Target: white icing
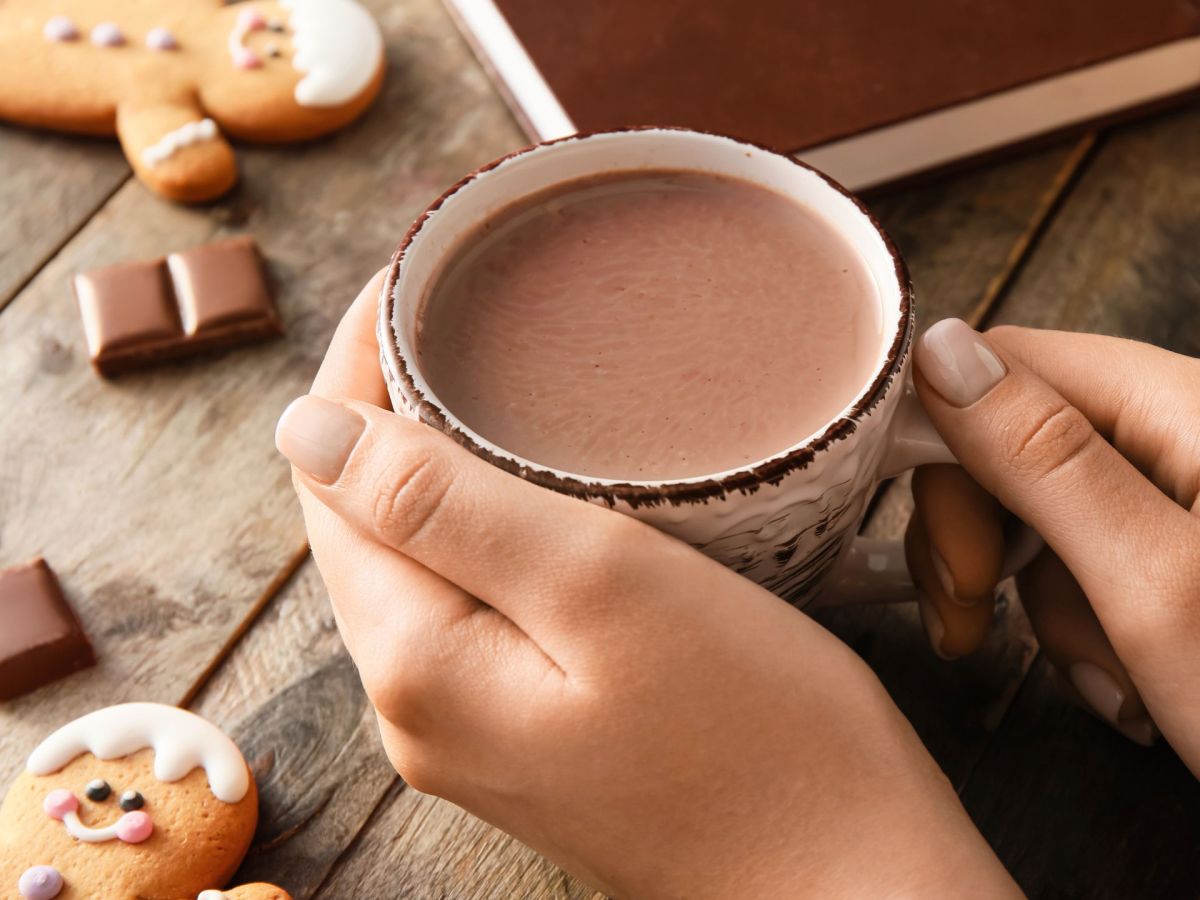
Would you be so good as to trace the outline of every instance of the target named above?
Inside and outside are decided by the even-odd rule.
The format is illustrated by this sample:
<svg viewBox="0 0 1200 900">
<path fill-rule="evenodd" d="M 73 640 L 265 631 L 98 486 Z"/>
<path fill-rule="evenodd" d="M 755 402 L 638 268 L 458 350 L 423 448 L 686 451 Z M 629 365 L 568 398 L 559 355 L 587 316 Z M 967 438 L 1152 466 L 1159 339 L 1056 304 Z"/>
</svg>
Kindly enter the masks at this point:
<svg viewBox="0 0 1200 900">
<path fill-rule="evenodd" d="M 165 134 L 154 144 L 146 148 L 142 154 L 142 161 L 149 166 L 158 165 L 183 148 L 198 142 L 215 138 L 217 134 L 216 124 L 212 119 L 206 118 L 201 120 L 187 123 Z"/>
<path fill-rule="evenodd" d="M 223 892 L 215 890 L 206 890 L 198 894 L 196 900 L 227 900 L 226 896 Z"/>
<path fill-rule="evenodd" d="M 103 828 L 92 828 L 82 823 L 78 816 L 77 812 L 72 811 L 65 814 L 62 820 L 68 833 L 73 837 L 81 841 L 91 843 L 99 843 L 113 840 L 118 837 L 117 822 Z"/>
<path fill-rule="evenodd" d="M 198 766 L 204 768 L 213 795 L 226 803 L 238 803 L 249 790 L 249 775 L 242 753 L 231 740 L 212 724 L 193 714 L 175 707 L 150 703 L 128 703 L 97 710 L 63 726 L 43 741 L 28 758 L 27 769 L 33 775 L 47 775 L 58 771 L 84 752 L 90 752 L 99 759 L 108 760 L 124 757 L 146 748 L 154 750 L 154 773 L 162 782 L 179 781 Z"/>
<path fill-rule="evenodd" d="M 297 85 L 294 94 L 297 104 L 310 107 L 336 106 L 354 99 L 365 90 L 377 73 L 383 58 L 383 38 L 375 19 L 355 0 L 281 0 L 281 5 L 289 11 L 295 51 L 292 58 L 293 66 L 305 75 Z"/>
</svg>

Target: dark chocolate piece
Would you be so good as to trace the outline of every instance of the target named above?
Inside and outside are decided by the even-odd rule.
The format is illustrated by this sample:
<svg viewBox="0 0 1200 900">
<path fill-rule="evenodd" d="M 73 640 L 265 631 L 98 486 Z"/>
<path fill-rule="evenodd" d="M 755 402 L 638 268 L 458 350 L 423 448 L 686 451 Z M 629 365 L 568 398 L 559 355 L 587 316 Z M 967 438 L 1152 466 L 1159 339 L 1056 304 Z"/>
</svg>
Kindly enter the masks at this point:
<svg viewBox="0 0 1200 900">
<path fill-rule="evenodd" d="M 282 335 L 282 324 L 273 305 L 261 258 L 253 238 L 240 237 L 195 248 L 163 259 L 117 265 L 78 275 L 74 279 L 90 357 L 97 371 L 106 376 L 216 349 Z"/>
<path fill-rule="evenodd" d="M 78 670 L 95 664 L 95 655 L 77 617 L 65 600 L 56 578 L 45 561 L 39 558 L 29 563 L 0 571 L 0 700 L 12 699 Z"/>
</svg>

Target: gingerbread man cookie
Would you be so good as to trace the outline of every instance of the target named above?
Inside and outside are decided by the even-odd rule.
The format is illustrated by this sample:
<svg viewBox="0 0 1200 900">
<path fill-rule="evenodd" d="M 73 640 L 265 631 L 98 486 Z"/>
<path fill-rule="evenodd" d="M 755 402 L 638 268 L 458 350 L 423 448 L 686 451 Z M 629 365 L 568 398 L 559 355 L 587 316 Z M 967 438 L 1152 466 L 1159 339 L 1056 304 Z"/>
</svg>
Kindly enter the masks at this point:
<svg viewBox="0 0 1200 900">
<path fill-rule="evenodd" d="M 263 142 L 289 142 L 313 138 L 341 127 L 363 112 L 379 91 L 384 71 L 384 47 L 378 24 L 356 0 L 251 0 L 226 6 L 218 0 L 5 0 L 0 3 L 0 118 L 35 126 L 98 135 L 117 135 L 135 173 L 156 192 L 178 201 L 205 201 L 226 192 L 237 179 L 236 161 L 226 138 Z"/>
<path fill-rule="evenodd" d="M 251 884 L 221 892 L 219 887 L 232 877 L 249 846 L 256 826 L 258 798 L 251 772 L 236 745 L 215 726 L 187 711 L 159 704 L 130 703 L 97 710 L 60 728 L 35 749 L 0 807 L 0 897 L 4 900 L 138 900 L 145 897 L 166 900 L 291 900 L 287 892 L 268 884 Z"/>
</svg>

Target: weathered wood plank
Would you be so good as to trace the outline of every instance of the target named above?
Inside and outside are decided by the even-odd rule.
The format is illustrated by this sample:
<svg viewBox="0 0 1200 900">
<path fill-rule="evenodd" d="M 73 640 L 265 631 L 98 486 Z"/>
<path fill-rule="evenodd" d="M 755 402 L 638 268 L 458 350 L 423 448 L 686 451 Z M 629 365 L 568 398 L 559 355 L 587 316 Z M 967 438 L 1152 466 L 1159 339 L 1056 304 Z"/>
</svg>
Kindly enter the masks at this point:
<svg viewBox="0 0 1200 900">
<path fill-rule="evenodd" d="M 1200 786 L 1165 747 L 1147 751 L 1128 743 L 1059 697 L 1039 662 L 962 792 L 968 810 L 1032 897 L 1193 897 L 1200 893 Z M 1147 341 L 1193 356 L 1200 355 L 1200 263 L 1196 253 L 1196 235 L 1200 233 L 1200 183 L 1195 162 L 1200 154 L 1200 105 L 1113 132 L 1105 140 L 996 315 L 994 322 L 1110 333 Z"/>
<path fill-rule="evenodd" d="M 303 530 L 285 465 L 272 448 L 273 423 L 290 398 L 306 390 L 341 311 L 388 255 L 412 218 L 447 182 L 520 142 L 519 133 L 433 0 L 397 6 L 373 2 L 387 36 L 391 70 L 384 94 L 366 118 L 337 136 L 299 148 L 243 149 L 243 186 L 212 207 L 189 209 L 168 205 L 131 181 L 120 190 L 20 293 L 0 319 L 0 406 L 5 410 L 0 445 L 0 563 L 42 553 L 50 560 L 97 646 L 101 664 L 0 709 L 0 781 L 7 781 L 27 751 L 48 728 L 97 706 L 129 698 L 175 701 L 185 696 L 303 544 Z M 288 335 L 275 343 L 104 382 L 89 372 L 68 281 L 72 272 L 119 260 L 146 258 L 230 231 L 248 231 L 258 238 L 269 261 Z"/>
<path fill-rule="evenodd" d="M 584 886 L 513 839 L 442 800 L 415 791 L 400 783 L 395 786 L 351 853 L 317 895 L 322 898 L 360 898 L 364 900 L 441 900 L 496 900 L 501 897 L 525 900 L 600 900 L 603 896 Z"/>
<path fill-rule="evenodd" d="M 364 826 L 379 801 L 398 778 L 382 752 L 375 721 L 352 664 L 337 633 L 325 589 L 310 559 L 284 588 L 199 694 L 191 708 L 225 728 L 243 749 L 254 768 L 260 791 L 261 817 L 256 841 L 239 875 L 239 881 L 276 880 L 299 898 L 310 897 L 327 876 L 338 857 Z"/>
<path fill-rule="evenodd" d="M 115 141 L 81 139 L 0 124 L 0 211 L 0 311 L 32 276 L 81 227 L 131 174 Z"/>
</svg>

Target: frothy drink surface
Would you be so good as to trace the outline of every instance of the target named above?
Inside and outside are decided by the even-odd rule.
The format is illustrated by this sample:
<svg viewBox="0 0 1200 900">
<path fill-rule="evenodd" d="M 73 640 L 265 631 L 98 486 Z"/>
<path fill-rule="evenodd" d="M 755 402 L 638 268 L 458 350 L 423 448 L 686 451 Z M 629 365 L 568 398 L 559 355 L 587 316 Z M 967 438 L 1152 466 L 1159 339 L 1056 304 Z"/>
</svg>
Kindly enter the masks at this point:
<svg viewBox="0 0 1200 900">
<path fill-rule="evenodd" d="M 784 197 L 745 182 L 700 173 L 643 172 L 601 176 L 554 188 L 501 211 L 465 240 L 423 302 L 415 336 L 420 370 L 442 404 L 471 429 L 498 446 L 533 462 L 577 474 L 629 480 L 673 479 L 712 474 L 758 462 L 798 443 L 835 417 L 871 379 L 881 341 L 881 317 L 874 279 L 849 244 L 814 212 Z"/>
</svg>

